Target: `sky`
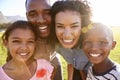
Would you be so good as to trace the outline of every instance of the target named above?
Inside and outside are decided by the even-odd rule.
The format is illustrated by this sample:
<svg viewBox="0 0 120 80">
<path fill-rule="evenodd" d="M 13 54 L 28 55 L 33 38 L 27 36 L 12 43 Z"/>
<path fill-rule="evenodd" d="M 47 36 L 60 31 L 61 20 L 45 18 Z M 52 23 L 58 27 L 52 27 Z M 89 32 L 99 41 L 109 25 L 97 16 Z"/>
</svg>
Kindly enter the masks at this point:
<svg viewBox="0 0 120 80">
<path fill-rule="evenodd" d="M 119 10 L 120 6 L 120 0 L 88 0 L 91 4 L 93 15 L 92 20 L 96 22 L 101 22 L 108 25 L 113 26 L 120 26 L 120 8 Z M 2 13 L 6 16 L 14 16 L 19 15 L 25 17 L 25 11 L 26 13 L 25 8 L 25 0 L 0 0 L 0 11 L 2 11 Z M 52 3 L 56 0 L 51 0 L 52 2 L 50 3 Z"/>
</svg>

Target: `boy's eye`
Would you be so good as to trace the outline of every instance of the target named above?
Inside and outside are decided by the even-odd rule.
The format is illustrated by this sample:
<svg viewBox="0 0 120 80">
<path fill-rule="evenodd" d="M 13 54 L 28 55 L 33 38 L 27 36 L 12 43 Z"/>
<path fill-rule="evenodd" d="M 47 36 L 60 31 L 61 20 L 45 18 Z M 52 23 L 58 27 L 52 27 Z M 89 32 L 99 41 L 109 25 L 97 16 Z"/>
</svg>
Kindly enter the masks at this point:
<svg viewBox="0 0 120 80">
<path fill-rule="evenodd" d="M 103 46 L 107 44 L 108 44 L 108 43 L 104 41 L 100 41 L 99 44 Z"/>
<path fill-rule="evenodd" d="M 89 46 L 93 45 L 92 44 L 90 41 L 86 41 L 85 40 L 84 45 Z"/>
</svg>

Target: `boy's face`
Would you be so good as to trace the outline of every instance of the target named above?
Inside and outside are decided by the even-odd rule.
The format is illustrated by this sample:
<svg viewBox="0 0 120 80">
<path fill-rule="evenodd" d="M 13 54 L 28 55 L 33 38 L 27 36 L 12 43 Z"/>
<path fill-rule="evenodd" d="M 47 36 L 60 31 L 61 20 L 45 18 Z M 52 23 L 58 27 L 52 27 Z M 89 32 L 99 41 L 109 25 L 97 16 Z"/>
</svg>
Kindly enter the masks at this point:
<svg viewBox="0 0 120 80">
<path fill-rule="evenodd" d="M 114 42 L 112 38 L 108 32 L 106 28 L 106 31 L 105 29 L 101 29 L 97 28 L 98 29 L 92 29 L 87 32 L 84 37 L 83 44 L 83 49 L 87 56 L 90 61 L 94 64 L 98 64 L 102 62 L 105 62 L 108 57 L 109 54 L 111 49 L 113 49 L 115 46 L 116 42 Z"/>
<path fill-rule="evenodd" d="M 40 34 L 41 38 L 45 38 L 48 37 L 49 33 L 50 35 L 50 28 L 51 20 L 50 11 L 50 7 L 49 0 L 26 0 L 28 1 L 27 4 L 26 9 L 26 13 L 28 21 L 29 21 L 34 24 L 39 28 L 40 32 Z"/>
<path fill-rule="evenodd" d="M 33 55 L 35 48 L 35 39 L 34 35 L 32 31 L 28 29 L 17 29 L 13 30 L 10 34 L 10 36 L 9 36 L 7 41 L 5 41 L 5 45 L 9 51 L 11 56 L 12 56 L 13 59 L 20 61 L 25 61 L 25 62 Z"/>
</svg>

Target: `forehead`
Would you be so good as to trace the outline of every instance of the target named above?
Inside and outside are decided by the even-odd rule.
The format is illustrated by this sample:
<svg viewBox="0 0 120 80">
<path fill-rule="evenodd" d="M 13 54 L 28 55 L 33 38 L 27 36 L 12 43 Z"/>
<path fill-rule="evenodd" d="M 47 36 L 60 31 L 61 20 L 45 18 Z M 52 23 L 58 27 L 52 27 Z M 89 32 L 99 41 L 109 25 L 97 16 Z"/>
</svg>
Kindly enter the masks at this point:
<svg viewBox="0 0 120 80">
<path fill-rule="evenodd" d="M 81 18 L 79 17 L 81 17 L 79 13 L 75 11 L 62 11 L 57 13 L 55 18 L 56 20 L 56 22 L 61 21 L 81 21 Z"/>
<path fill-rule="evenodd" d="M 49 0 L 27 0 L 26 9 L 27 13 L 28 12 L 32 10 L 39 10 L 50 9 L 50 4 Z"/>
<path fill-rule="evenodd" d="M 108 37 L 112 39 L 113 39 L 113 35 L 111 30 L 108 28 L 106 27 L 108 26 L 93 26 L 92 29 L 88 29 L 87 33 L 85 33 L 85 36 L 90 37 L 94 37 L 92 36 L 97 37 L 104 37 L 102 38 L 107 37 Z"/>
<path fill-rule="evenodd" d="M 11 35 L 17 35 L 15 36 L 19 35 L 23 35 L 27 34 L 29 35 L 34 34 L 32 30 L 28 28 L 24 29 L 26 28 L 17 28 L 13 30 L 10 34 Z M 25 34 L 23 34 L 23 33 L 24 33 Z"/>
</svg>

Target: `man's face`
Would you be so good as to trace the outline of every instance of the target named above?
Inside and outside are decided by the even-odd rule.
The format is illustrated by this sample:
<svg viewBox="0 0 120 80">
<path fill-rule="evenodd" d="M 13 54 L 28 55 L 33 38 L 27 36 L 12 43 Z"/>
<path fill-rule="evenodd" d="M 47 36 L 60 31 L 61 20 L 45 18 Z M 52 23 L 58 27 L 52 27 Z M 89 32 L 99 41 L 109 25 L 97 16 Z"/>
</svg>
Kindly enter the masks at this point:
<svg viewBox="0 0 120 80">
<path fill-rule="evenodd" d="M 38 27 L 40 31 L 40 34 L 41 38 L 45 38 L 49 35 L 50 31 L 51 18 L 50 13 L 50 8 L 49 1 L 47 0 L 28 0 L 26 6 L 26 13 L 28 21 L 29 21 Z"/>
</svg>

